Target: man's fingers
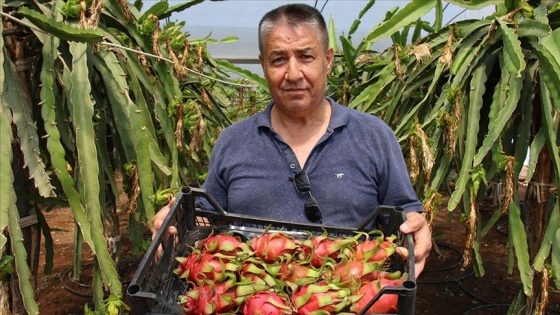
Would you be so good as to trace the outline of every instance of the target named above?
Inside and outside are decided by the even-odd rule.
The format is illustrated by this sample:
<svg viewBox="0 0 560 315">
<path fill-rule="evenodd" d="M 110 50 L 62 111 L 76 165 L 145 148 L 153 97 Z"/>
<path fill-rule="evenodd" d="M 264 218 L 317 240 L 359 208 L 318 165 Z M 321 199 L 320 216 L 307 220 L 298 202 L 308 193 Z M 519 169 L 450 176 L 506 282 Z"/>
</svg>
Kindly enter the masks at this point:
<svg viewBox="0 0 560 315">
<path fill-rule="evenodd" d="M 408 212 L 407 215 L 407 219 L 402 225 L 401 223 L 400 230 L 401 232 L 407 234 L 414 232 L 420 229 L 425 225 L 427 224 L 427 223 L 423 215 L 417 212 Z"/>
<path fill-rule="evenodd" d="M 427 257 L 428 257 L 428 254 L 426 254 L 420 257 L 415 257 L 415 275 L 418 276 L 421 274 L 425 266 Z"/>
<path fill-rule="evenodd" d="M 176 198 L 174 197 L 176 196 L 171 196 L 167 205 L 170 209 L 174 203 Z"/>
<path fill-rule="evenodd" d="M 167 205 L 163 206 L 154 216 L 152 220 L 152 241 L 155 237 L 155 236 L 161 227 L 163 223 L 175 201 L 175 197 L 171 197 Z M 164 237 L 165 241 L 171 235 L 177 235 L 178 232 L 176 226 L 169 226 L 166 230 Z M 155 258 L 157 263 L 163 253 L 163 248 L 161 244 L 158 247 Z"/>
<path fill-rule="evenodd" d="M 418 277 L 422 272 L 425 266 L 426 260 L 428 255 L 424 255 L 420 256 L 416 256 L 414 266 L 415 264 L 414 272 L 415 270 L 415 276 Z M 399 256 L 401 256 L 403 260 L 408 260 L 409 258 L 409 253 L 407 249 L 403 247 L 397 247 L 396 251 Z"/>
<path fill-rule="evenodd" d="M 407 249 L 403 247 L 397 247 L 396 250 L 397 254 L 404 260 L 408 260 L 409 254 Z"/>
<path fill-rule="evenodd" d="M 163 206 L 154 216 L 152 220 L 152 227 L 153 225 L 152 233 L 155 234 L 160 228 L 168 214 L 175 201 L 175 197 L 172 197 L 167 205 Z"/>
<path fill-rule="evenodd" d="M 178 231 L 176 227 L 174 226 L 170 226 L 169 228 L 168 226 L 167 233 L 165 234 L 170 235 L 177 235 L 178 233 Z"/>
<path fill-rule="evenodd" d="M 407 215 L 407 219 L 400 227 L 400 232 L 407 234 L 412 234 L 414 241 L 414 250 L 415 272 L 416 276 L 419 276 L 423 270 L 428 256 L 432 246 L 431 231 L 424 216 L 417 212 L 409 212 Z M 409 254 L 407 249 L 401 247 L 396 249 L 403 259 L 409 260 Z"/>
</svg>

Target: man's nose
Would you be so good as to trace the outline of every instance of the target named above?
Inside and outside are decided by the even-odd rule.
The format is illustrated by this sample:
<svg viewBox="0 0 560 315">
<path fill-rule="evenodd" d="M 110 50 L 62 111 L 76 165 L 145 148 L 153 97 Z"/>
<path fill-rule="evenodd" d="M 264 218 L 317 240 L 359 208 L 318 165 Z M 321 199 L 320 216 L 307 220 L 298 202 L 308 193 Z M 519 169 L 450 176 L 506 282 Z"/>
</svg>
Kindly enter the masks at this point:
<svg viewBox="0 0 560 315">
<path fill-rule="evenodd" d="M 297 81 L 302 78 L 303 75 L 300 63 L 295 58 L 291 58 L 288 63 L 285 76 L 286 80 L 293 81 Z"/>
</svg>

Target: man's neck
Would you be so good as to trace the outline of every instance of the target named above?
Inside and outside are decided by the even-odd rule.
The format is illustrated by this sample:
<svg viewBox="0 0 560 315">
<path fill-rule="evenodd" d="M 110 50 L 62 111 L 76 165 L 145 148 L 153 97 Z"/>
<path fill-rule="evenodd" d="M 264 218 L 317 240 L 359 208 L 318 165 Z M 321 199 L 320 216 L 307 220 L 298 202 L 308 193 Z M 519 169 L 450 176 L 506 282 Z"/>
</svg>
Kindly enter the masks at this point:
<svg viewBox="0 0 560 315">
<path fill-rule="evenodd" d="M 303 167 L 307 159 L 313 148 L 321 138 L 325 134 L 329 124 L 332 110 L 329 102 L 325 99 L 320 105 L 313 109 L 313 112 L 301 113 L 286 113 L 273 106 L 271 112 L 271 122 L 273 130 L 282 137 L 282 138 L 293 150 L 297 157 L 301 167 Z"/>
<path fill-rule="evenodd" d="M 280 106 L 273 105 L 271 112 L 271 123 L 274 130 L 282 130 L 299 131 L 309 129 L 322 128 L 322 126 L 328 126 L 328 122 L 330 121 L 331 109 L 330 103 L 324 98 L 318 105 L 310 108 L 307 111 L 297 112 L 283 110 Z"/>
</svg>

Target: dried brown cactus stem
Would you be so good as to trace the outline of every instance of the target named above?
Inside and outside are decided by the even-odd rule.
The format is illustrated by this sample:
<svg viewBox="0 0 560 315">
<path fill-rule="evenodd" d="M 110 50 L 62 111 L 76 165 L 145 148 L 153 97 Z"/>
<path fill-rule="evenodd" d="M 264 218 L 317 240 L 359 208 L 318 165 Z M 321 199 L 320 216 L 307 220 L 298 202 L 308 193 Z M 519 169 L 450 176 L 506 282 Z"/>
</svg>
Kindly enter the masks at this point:
<svg viewBox="0 0 560 315">
<path fill-rule="evenodd" d="M 417 143 L 417 136 L 413 133 L 411 135 L 408 140 L 409 144 L 409 168 L 408 166 L 409 171 L 409 175 L 412 183 L 415 184 L 418 180 L 420 173 L 420 168 L 418 158 L 416 151 Z"/>
<path fill-rule="evenodd" d="M 422 169 L 424 177 L 425 186 L 424 188 L 424 192 L 427 192 L 429 188 L 429 184 L 431 180 L 433 168 L 434 166 L 435 160 L 430 147 L 428 136 L 424 131 L 421 124 L 416 124 L 416 131 L 418 135 L 420 140 L 421 150 L 421 155 Z"/>
<path fill-rule="evenodd" d="M 478 209 L 477 196 L 481 187 L 484 187 L 482 183 L 486 181 L 486 173 L 480 164 L 471 170 L 470 174 L 469 193 L 469 210 L 465 224 L 467 236 L 466 237 L 464 249 L 464 257 L 463 266 L 466 267 L 472 263 L 472 255 L 478 236 Z M 483 275 L 483 270 L 478 270 L 480 276 Z M 480 265 L 479 268 L 483 268 Z"/>
<path fill-rule="evenodd" d="M 534 314 L 537 315 L 542 315 L 546 314 L 546 307 L 548 303 L 549 295 L 549 274 L 547 268 L 543 268 L 541 273 L 537 273 L 537 278 L 540 278 L 540 294 L 537 298 Z"/>
<path fill-rule="evenodd" d="M 476 196 L 471 194 L 470 203 L 470 208 L 466 223 L 465 222 L 467 236 L 465 242 L 463 252 L 463 256 L 464 260 L 463 263 L 463 267 L 467 267 L 471 265 L 472 259 L 472 254 L 474 247 L 475 241 L 477 237 L 477 219 L 478 221 L 477 211 Z"/>
<path fill-rule="evenodd" d="M 183 121 L 184 117 L 183 110 L 183 104 L 179 104 L 177 107 L 177 123 L 175 131 L 175 136 L 176 146 L 179 152 L 182 153 L 183 151 Z"/>
<path fill-rule="evenodd" d="M 501 210 L 503 214 L 506 214 L 510 205 L 513 201 L 516 183 L 516 181 L 514 178 L 514 172 L 513 168 L 515 159 L 514 157 L 508 157 L 506 164 L 505 187 L 505 194 L 501 206 Z"/>
</svg>

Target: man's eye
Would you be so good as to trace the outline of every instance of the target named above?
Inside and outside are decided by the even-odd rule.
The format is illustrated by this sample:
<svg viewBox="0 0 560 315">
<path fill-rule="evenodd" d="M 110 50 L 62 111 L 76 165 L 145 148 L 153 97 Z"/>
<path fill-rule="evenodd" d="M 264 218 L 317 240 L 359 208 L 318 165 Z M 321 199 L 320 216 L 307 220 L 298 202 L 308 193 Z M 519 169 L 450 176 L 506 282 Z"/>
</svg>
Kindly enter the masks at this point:
<svg viewBox="0 0 560 315">
<path fill-rule="evenodd" d="M 304 55 L 303 54 L 302 59 L 306 61 L 310 61 L 314 60 L 314 57 L 311 55 Z"/>
<path fill-rule="evenodd" d="M 273 59 L 272 58 L 272 63 L 273 65 L 277 65 L 283 63 L 285 60 L 286 59 L 282 57 L 278 57 Z"/>
</svg>

